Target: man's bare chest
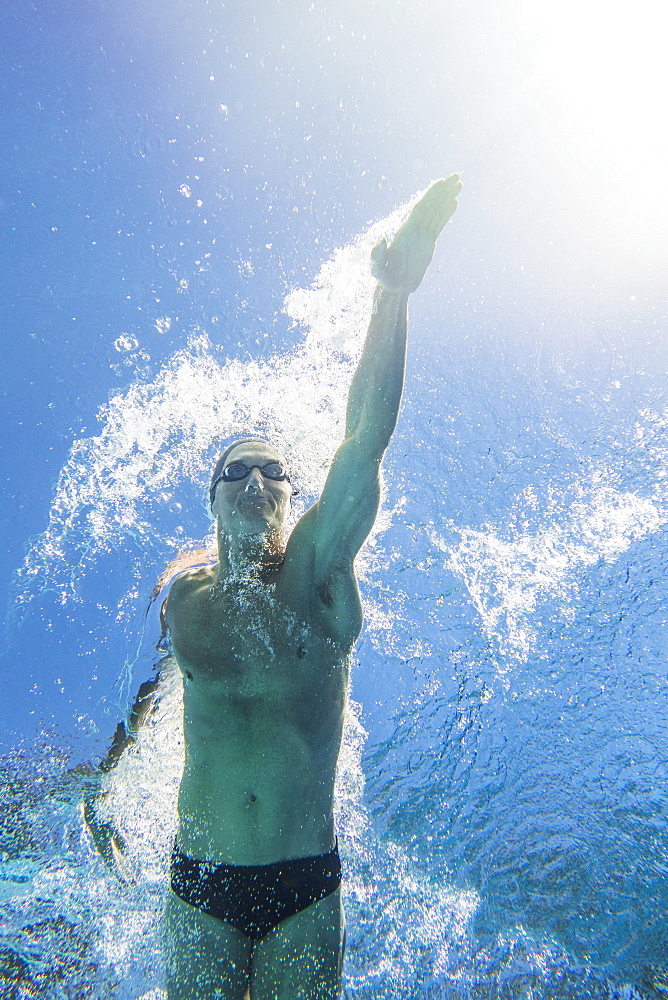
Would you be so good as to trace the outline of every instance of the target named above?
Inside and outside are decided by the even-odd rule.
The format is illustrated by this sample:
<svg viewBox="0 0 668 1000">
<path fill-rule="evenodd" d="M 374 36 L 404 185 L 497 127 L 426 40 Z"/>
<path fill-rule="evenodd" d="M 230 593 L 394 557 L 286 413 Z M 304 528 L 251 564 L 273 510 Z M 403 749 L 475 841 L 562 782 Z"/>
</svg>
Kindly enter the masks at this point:
<svg viewBox="0 0 668 1000">
<path fill-rule="evenodd" d="M 191 661 L 198 661 L 204 669 L 208 661 L 215 661 L 233 668 L 235 663 L 284 657 L 291 648 L 302 646 L 311 631 L 308 624 L 302 620 L 271 593 L 237 592 L 218 600 L 202 599 L 187 615 L 178 615 L 173 637 L 183 654 Z"/>
<path fill-rule="evenodd" d="M 315 676 L 322 682 L 338 673 L 347 660 L 347 653 L 330 640 L 307 614 L 300 614 L 272 587 L 245 587 L 220 595 L 198 594 L 195 599 L 180 605 L 170 617 L 170 627 L 174 649 L 186 681 L 204 683 L 226 691 L 230 696 L 249 697 L 295 695 L 312 686 Z"/>
</svg>

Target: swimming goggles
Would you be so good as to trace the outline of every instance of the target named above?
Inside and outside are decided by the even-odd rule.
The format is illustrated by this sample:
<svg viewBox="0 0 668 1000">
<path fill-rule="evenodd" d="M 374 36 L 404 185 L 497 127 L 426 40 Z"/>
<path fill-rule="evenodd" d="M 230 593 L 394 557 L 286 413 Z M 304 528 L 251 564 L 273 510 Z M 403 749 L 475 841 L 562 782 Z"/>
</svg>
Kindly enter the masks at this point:
<svg viewBox="0 0 668 1000">
<path fill-rule="evenodd" d="M 211 485 L 212 492 L 220 481 L 229 482 L 235 482 L 240 481 L 246 478 L 254 468 L 258 468 L 263 478 L 275 481 L 290 481 L 290 476 L 282 464 L 277 461 L 272 461 L 268 462 L 263 465 L 257 464 L 253 464 L 249 466 L 238 460 L 227 465 Z"/>
</svg>

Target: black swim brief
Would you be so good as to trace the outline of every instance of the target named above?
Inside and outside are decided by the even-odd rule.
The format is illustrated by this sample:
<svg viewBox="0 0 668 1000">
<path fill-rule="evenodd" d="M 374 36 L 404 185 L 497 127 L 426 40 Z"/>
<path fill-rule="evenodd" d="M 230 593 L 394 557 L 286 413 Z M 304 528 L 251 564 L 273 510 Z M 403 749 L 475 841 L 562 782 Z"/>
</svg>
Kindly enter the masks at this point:
<svg viewBox="0 0 668 1000">
<path fill-rule="evenodd" d="M 259 940 L 286 918 L 300 912 L 335 891 L 341 883 L 341 868 L 337 844 L 330 852 L 321 855 L 255 866 L 217 864 L 193 859 L 174 847 L 171 860 L 171 889 L 181 899 L 203 912 L 229 923 L 253 940 Z"/>
</svg>

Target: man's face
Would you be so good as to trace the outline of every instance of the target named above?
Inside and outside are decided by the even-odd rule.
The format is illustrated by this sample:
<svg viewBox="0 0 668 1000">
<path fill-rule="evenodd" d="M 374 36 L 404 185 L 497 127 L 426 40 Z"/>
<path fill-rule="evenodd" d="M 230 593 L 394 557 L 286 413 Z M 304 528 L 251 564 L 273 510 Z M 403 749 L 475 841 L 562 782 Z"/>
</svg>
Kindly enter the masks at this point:
<svg viewBox="0 0 668 1000">
<path fill-rule="evenodd" d="M 222 480 L 217 484 L 212 509 L 213 513 L 227 529 L 244 534 L 264 533 L 268 531 L 281 531 L 289 512 L 292 487 L 288 480 L 274 480 L 264 477 L 260 468 L 253 467 L 245 478 L 229 482 Z M 261 442 L 240 443 L 232 449 L 225 462 L 226 469 L 232 462 L 240 462 L 247 466 L 262 466 L 269 462 L 280 461 L 285 467 L 285 459 L 269 445 Z"/>
</svg>

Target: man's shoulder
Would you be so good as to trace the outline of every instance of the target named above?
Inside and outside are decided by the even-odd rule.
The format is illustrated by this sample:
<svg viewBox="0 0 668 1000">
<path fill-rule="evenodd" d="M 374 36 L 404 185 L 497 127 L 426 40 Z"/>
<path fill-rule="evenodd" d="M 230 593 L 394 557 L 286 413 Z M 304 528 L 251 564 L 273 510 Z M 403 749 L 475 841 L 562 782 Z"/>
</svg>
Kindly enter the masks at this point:
<svg viewBox="0 0 668 1000">
<path fill-rule="evenodd" d="M 210 565 L 201 567 L 190 568 L 178 574 L 171 582 L 166 600 L 167 612 L 192 599 L 204 591 L 209 589 L 214 579 L 214 567 Z"/>
</svg>

